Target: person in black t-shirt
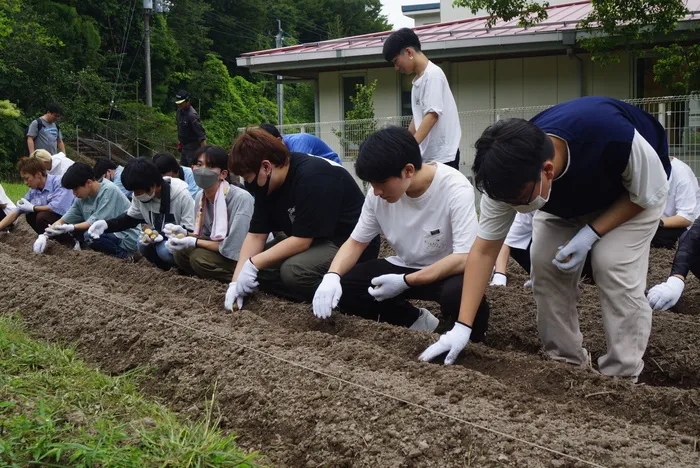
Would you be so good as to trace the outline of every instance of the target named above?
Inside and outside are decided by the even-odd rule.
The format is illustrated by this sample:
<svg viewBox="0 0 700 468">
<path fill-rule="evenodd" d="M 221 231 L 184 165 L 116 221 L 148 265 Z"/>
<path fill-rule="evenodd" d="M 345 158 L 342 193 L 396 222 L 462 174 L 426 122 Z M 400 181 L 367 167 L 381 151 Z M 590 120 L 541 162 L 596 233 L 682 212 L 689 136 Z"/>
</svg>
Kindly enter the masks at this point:
<svg viewBox="0 0 700 468">
<path fill-rule="evenodd" d="M 339 248 L 350 236 L 361 213 L 364 197 L 358 185 L 345 169 L 324 159 L 300 153 L 290 153 L 284 143 L 258 128 L 248 130 L 236 140 L 229 156 L 230 172 L 244 177 L 246 187 L 255 198 L 254 211 L 249 230 L 241 250 L 238 263 L 226 296 L 225 307 L 231 311 L 235 303 L 241 309 L 244 299 L 259 285 L 265 291 L 294 300 L 310 301 Z M 365 252 L 360 261 L 377 258 L 380 238 L 376 237 Z M 270 232 L 282 232 L 273 241 L 266 243 Z"/>
</svg>

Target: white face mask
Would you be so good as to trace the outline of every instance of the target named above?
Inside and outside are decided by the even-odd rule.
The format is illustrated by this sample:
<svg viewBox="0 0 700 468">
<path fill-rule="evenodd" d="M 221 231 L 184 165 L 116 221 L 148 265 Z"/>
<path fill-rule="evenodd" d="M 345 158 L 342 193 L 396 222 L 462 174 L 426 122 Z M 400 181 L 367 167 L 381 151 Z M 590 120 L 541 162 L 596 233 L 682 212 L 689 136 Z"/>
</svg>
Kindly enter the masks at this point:
<svg viewBox="0 0 700 468">
<path fill-rule="evenodd" d="M 141 195 L 135 195 L 136 199 L 143 203 L 147 203 L 151 201 L 154 197 L 154 194 L 149 193 L 145 193 Z"/>
<path fill-rule="evenodd" d="M 537 197 L 531 201 L 526 205 L 517 205 L 513 207 L 518 213 L 529 213 L 541 209 L 548 201 L 550 197 L 551 193 L 551 182 L 550 187 L 547 197 L 543 198 L 541 195 L 542 186 L 542 182 L 540 180 L 540 192 Z"/>
</svg>

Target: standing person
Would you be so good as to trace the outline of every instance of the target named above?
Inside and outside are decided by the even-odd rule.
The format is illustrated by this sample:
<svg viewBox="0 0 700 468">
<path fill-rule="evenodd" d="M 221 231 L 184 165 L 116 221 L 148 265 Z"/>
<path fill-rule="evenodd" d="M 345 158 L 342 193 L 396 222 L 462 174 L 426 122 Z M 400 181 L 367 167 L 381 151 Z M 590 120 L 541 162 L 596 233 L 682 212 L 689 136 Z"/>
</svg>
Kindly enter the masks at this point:
<svg viewBox="0 0 700 468">
<path fill-rule="evenodd" d="M 68 158 L 64 153 L 50 154 L 47 150 L 41 149 L 37 149 L 31 153 L 30 157 L 39 159 L 44 165 L 47 171 L 47 174 L 61 178 L 74 163 L 74 161 Z"/>
<path fill-rule="evenodd" d="M 475 238 L 478 225 L 474 203 L 474 191 L 468 179 L 458 171 L 441 163 L 423 163 L 417 142 L 407 130 L 399 127 L 390 127 L 370 135 L 361 146 L 355 166 L 358 178 L 372 184 L 372 190 L 367 194 L 359 220 L 350 237 L 339 250 L 316 292 L 313 301 L 314 315 L 326 319 L 337 304 L 342 312 L 417 330 L 433 332 L 440 322 L 429 310 L 412 306 L 408 299 L 439 301 L 444 319 L 451 325 L 457 320 L 467 257 Z M 397 255 L 388 258 L 371 260 L 356 264 L 369 243 L 382 232 Z M 472 339 L 481 342 L 486 336 L 489 311 L 487 302 L 483 300 L 476 317 Z"/>
<path fill-rule="evenodd" d="M 360 215 L 364 197 L 353 177 L 342 167 L 324 159 L 299 153 L 291 153 L 283 143 L 260 128 L 251 128 L 237 138 L 229 157 L 229 168 L 232 173 L 241 175 L 249 192 L 255 197 L 254 213 L 226 297 L 225 308 L 232 310 L 234 302 L 241 306 L 245 297 L 251 294 L 258 285 L 265 291 L 297 301 L 310 301 L 339 248 L 349 237 Z M 377 257 L 379 249 L 378 236 L 363 254 L 361 261 Z M 284 232 L 266 245 L 268 234 L 279 231 Z"/>
<path fill-rule="evenodd" d="M 137 158 L 130 161 L 125 167 L 121 177 L 125 188 L 132 191 L 134 196 L 127 211 L 116 217 L 105 220 L 98 220 L 90 226 L 88 233 L 95 240 L 105 233 L 121 232 L 145 223 L 149 229 L 157 232 L 156 238 L 152 239 L 142 236 L 139 241 L 138 250 L 147 260 L 164 270 L 169 270 L 175 263 L 172 253 L 165 247 L 167 234 L 163 231 L 167 224 L 179 225 L 189 232 L 193 230 L 194 212 L 194 201 L 188 192 L 186 183 L 176 178 L 162 177 L 156 166 L 152 162 L 142 158 Z"/>
<path fill-rule="evenodd" d="M 62 115 L 62 109 L 56 104 L 52 104 L 47 107 L 45 114 L 32 121 L 27 130 L 26 137 L 26 155 L 28 156 L 38 149 L 43 149 L 53 155 L 59 152 L 65 153 L 66 152 L 61 131 L 57 123 Z"/>
<path fill-rule="evenodd" d="M 242 245 L 248 231 L 254 207 L 253 198 L 247 190 L 228 183 L 228 154 L 223 148 L 216 146 L 207 146 L 197 149 L 194 176 L 200 189 L 195 199 L 195 218 L 194 231 L 188 235 L 184 228 L 167 225 L 164 232 L 169 238 L 166 246 L 174 255 L 175 262 L 182 271 L 204 278 L 209 278 L 224 282 L 230 281 L 240 254 Z M 186 236 L 178 239 L 178 234 Z"/>
<path fill-rule="evenodd" d="M 290 152 L 294 152 L 308 154 L 324 158 L 334 162 L 338 164 L 342 164 L 338 154 L 331 149 L 323 140 L 309 133 L 298 133 L 281 136 L 276 126 L 269 124 L 261 124 L 260 128 L 264 130 L 276 138 L 284 142 Z"/>
<path fill-rule="evenodd" d="M 181 158 L 180 162 L 181 166 L 188 167 L 192 166 L 195 160 L 194 154 L 198 148 L 206 145 L 206 134 L 201 124 L 200 119 L 195 109 L 191 106 L 190 95 L 186 90 L 180 90 L 176 95 L 173 102 L 177 105 L 176 120 L 178 132 L 178 149 L 180 152 Z"/>
<path fill-rule="evenodd" d="M 45 234 L 45 229 L 60 219 L 69 210 L 75 198 L 69 189 L 63 188 L 59 177 L 47 174 L 44 164 L 36 158 L 22 157 L 18 163 L 17 167 L 24 182 L 30 189 L 24 197 L 17 202 L 16 209 L 5 217 L 0 223 L 0 231 L 5 230 L 17 220 L 21 215 L 25 215 L 28 223 L 38 235 L 33 248 L 36 253 L 43 253 L 45 249 L 48 238 Z M 76 243 L 74 238 L 69 234 L 64 234 L 54 238 L 60 243 L 70 247 L 75 247 Z"/>
<path fill-rule="evenodd" d="M 602 316 L 608 351 L 597 360 L 601 374 L 637 379 L 644 366 L 643 357 L 651 329 L 652 312 L 644 294 L 651 241 L 666 202 L 670 164 L 665 130 L 654 117 L 636 107 L 614 99 L 602 97 L 584 97 L 560 104 L 542 112 L 529 121 L 514 119 L 500 121 L 486 129 L 477 142 L 473 171 L 477 188 L 483 192 L 479 233 L 467 261 L 459 323 L 420 356 L 422 360 L 430 360 L 444 352 L 449 352 L 445 362 L 450 365 L 469 341 L 472 324 L 498 254 L 516 213 L 539 210 L 534 219 L 533 242 L 531 253 L 533 291 L 537 306 L 538 331 L 544 350 L 551 358 L 576 365 L 586 366 L 590 358 L 583 346 L 576 305 L 579 294 L 579 280 L 586 256 L 592 251 L 593 274 L 600 292 Z"/>
<path fill-rule="evenodd" d="M 62 177 L 61 183 L 64 188 L 71 190 L 76 198 L 71 207 L 60 219 L 45 231 L 49 237 L 70 233 L 76 233 L 83 237 L 85 242 L 90 249 L 124 259 L 132 259 L 136 248 L 136 244 L 139 233 L 138 229 L 134 228 L 112 234 L 103 234 L 99 239 L 94 239 L 87 233 L 90 226 L 100 219 L 110 219 L 123 213 L 129 208 L 130 202 L 123 193 L 109 180 L 104 179 L 100 182 L 96 181 L 93 169 L 87 164 L 80 162 L 75 162 Z"/>
<path fill-rule="evenodd" d="M 386 61 L 391 62 L 396 70 L 403 74 L 415 74 L 411 93 L 412 119 L 409 125 L 409 131 L 413 134 L 420 146 L 423 160 L 441 162 L 459 170 L 459 146 L 461 138 L 461 128 L 456 104 L 446 77 L 443 71 L 423 54 L 418 36 L 410 28 L 403 28 L 392 33 L 386 40 L 383 47 L 383 54 Z"/>
<path fill-rule="evenodd" d="M 124 166 L 119 165 L 107 159 L 98 159 L 95 164 L 94 169 L 94 175 L 97 181 L 104 178 L 114 183 L 127 198 L 131 201 L 133 193 L 129 190 L 125 188 L 122 182 L 122 173 L 124 169 Z"/>
<path fill-rule="evenodd" d="M 188 184 L 188 189 L 191 196 L 195 198 L 197 194 L 201 190 L 196 183 L 193 171 L 190 167 L 184 167 L 180 166 L 176 159 L 171 153 L 161 152 L 155 154 L 152 159 L 154 163 L 164 177 L 178 178 L 184 181 Z M 200 148 L 195 154 L 199 154 Z M 195 161 L 195 166 L 198 164 Z"/>
<path fill-rule="evenodd" d="M 0 222 L 5 219 L 5 217 L 11 214 L 16 208 L 15 204 L 9 199 L 6 194 L 4 189 L 0 183 Z M 16 218 L 15 221 L 6 227 L 1 230 L 10 230 L 17 222 Z"/>
</svg>

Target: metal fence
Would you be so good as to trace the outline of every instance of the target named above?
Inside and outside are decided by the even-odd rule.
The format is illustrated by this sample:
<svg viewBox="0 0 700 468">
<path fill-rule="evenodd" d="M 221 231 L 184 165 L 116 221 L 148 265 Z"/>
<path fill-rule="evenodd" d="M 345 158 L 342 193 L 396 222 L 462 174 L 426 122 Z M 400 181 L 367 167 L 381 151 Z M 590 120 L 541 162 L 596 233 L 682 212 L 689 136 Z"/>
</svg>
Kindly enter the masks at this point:
<svg viewBox="0 0 700 468">
<path fill-rule="evenodd" d="M 676 157 L 687 163 L 696 174 L 700 174 L 700 95 L 676 96 L 626 100 L 655 116 L 667 131 L 671 155 Z M 389 125 L 408 127 L 412 116 L 398 116 L 394 117 L 349 121 L 322 122 L 284 125 L 278 127 L 282 134 L 299 133 L 310 133 L 319 137 L 338 153 L 345 165 L 354 174 L 352 167 L 360 143 L 372 132 Z M 462 134 L 460 149 L 461 157 L 460 170 L 467 175 L 471 175 L 471 166 L 474 156 L 474 144 L 485 128 L 501 119 L 514 118 L 528 119 L 551 106 L 490 109 L 459 112 Z"/>
</svg>

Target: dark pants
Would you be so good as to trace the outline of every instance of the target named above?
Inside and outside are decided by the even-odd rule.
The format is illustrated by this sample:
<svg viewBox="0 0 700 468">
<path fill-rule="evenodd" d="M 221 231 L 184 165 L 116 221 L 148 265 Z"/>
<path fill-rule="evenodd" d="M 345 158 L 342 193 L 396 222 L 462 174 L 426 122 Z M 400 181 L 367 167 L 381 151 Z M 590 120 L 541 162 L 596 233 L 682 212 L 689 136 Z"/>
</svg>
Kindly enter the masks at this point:
<svg viewBox="0 0 700 468">
<path fill-rule="evenodd" d="M 138 243 L 138 250 L 141 255 L 160 269 L 166 271 L 170 270 L 175 264 L 174 256 L 166 247 L 166 242 L 165 240 L 158 243 L 142 244 Z"/>
<path fill-rule="evenodd" d="M 531 265 L 530 252 L 532 243 L 531 242 L 525 250 L 511 247 L 510 250 L 510 255 L 529 275 L 531 271 Z M 592 268 L 591 254 L 589 253 L 586 258 L 581 277 L 589 278 L 593 284 L 594 282 Z"/>
<path fill-rule="evenodd" d="M 663 228 L 659 227 L 651 241 L 651 246 L 657 248 L 674 249 L 680 236 L 686 232 L 687 228 Z"/>
<path fill-rule="evenodd" d="M 464 275 L 456 275 L 427 285 L 412 287 L 397 297 L 378 302 L 367 292 L 373 278 L 387 274 L 409 274 L 419 270 L 396 266 L 383 259 L 377 259 L 358 264 L 342 277 L 341 282 L 343 294 L 339 303 L 340 310 L 344 313 L 358 316 L 375 321 L 385 322 L 395 325 L 409 327 L 419 318 L 420 310 L 410 303 L 409 299 L 437 301 L 440 305 L 443 317 L 450 325 L 458 320 Z M 479 342 L 484 340 L 488 326 L 489 306 L 484 296 L 480 305 L 472 328 L 471 341 Z"/>
<path fill-rule="evenodd" d="M 43 211 L 39 212 L 26 213 L 26 220 L 32 228 L 37 234 L 44 234 L 47 227 L 59 220 L 62 217 L 51 211 Z M 75 243 L 78 239 L 76 235 L 82 239 L 82 233 L 75 233 L 63 234 L 58 236 L 52 237 L 52 239 L 68 247 L 74 247 Z"/>
<path fill-rule="evenodd" d="M 192 143 L 183 144 L 180 153 L 181 158 L 180 165 L 184 167 L 191 167 L 195 162 L 195 154 L 196 150 L 200 147 L 200 142 L 190 142 Z"/>
<path fill-rule="evenodd" d="M 226 283 L 230 283 L 236 266 L 236 262 L 223 256 L 218 252 L 214 252 L 201 247 L 197 248 L 179 251 L 174 253 L 174 260 L 180 269 L 191 275 L 203 278 L 212 279 Z"/>
<path fill-rule="evenodd" d="M 448 163 L 445 163 L 446 165 L 454 168 L 458 170 L 459 170 L 460 154 L 460 150 L 458 149 L 454 160 Z"/>
<path fill-rule="evenodd" d="M 129 257 L 132 253 L 122 248 L 120 244 L 120 240 L 114 233 L 105 233 L 95 240 L 85 231 L 83 235 L 85 244 L 92 250 L 123 259 Z"/>
</svg>

